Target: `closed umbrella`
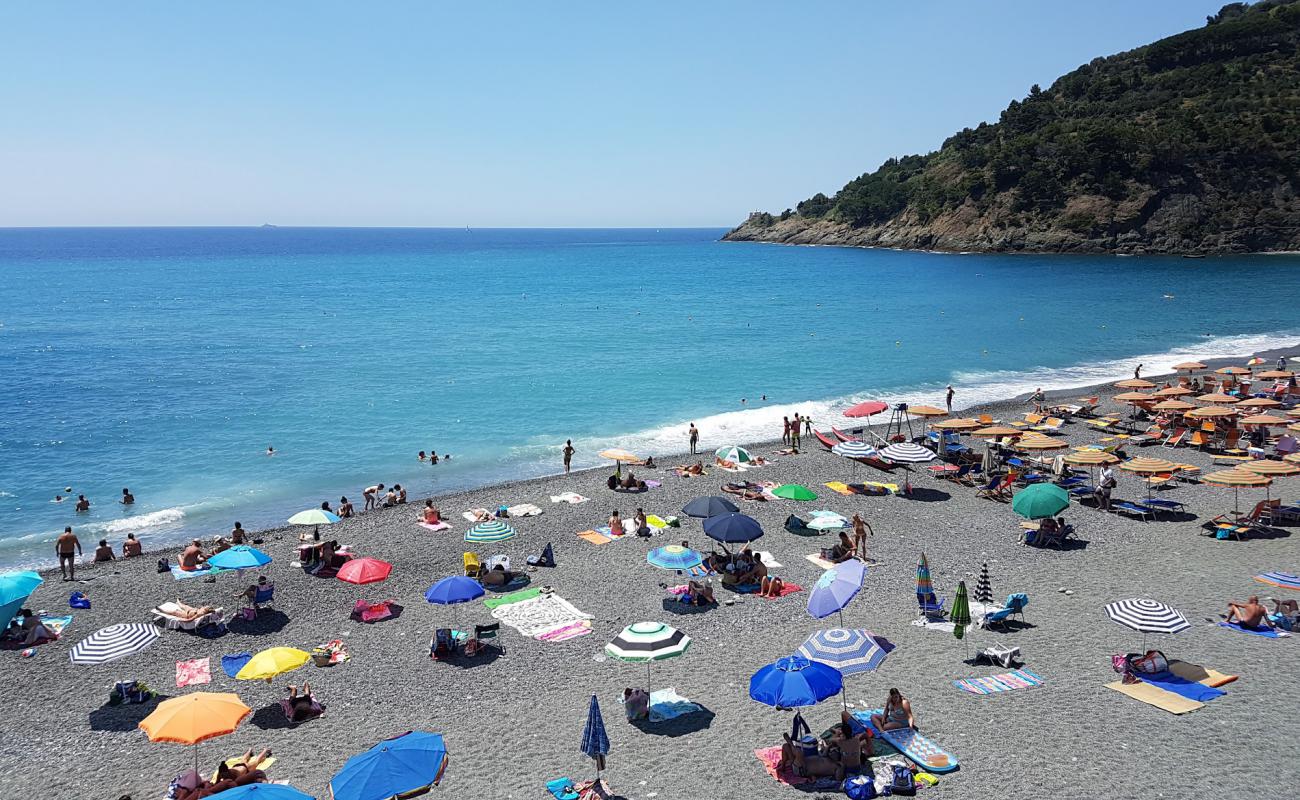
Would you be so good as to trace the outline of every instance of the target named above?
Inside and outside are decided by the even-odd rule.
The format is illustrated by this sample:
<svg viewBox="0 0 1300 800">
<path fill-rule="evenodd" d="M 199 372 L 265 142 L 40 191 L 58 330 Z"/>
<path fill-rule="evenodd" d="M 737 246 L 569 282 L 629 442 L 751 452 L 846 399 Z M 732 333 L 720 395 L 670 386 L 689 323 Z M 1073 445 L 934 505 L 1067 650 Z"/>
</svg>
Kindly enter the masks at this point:
<svg viewBox="0 0 1300 800">
<path fill-rule="evenodd" d="M 329 782 L 331 800 L 390 800 L 399 796 L 412 797 L 439 783 L 447 766 L 448 754 L 442 735 L 420 731 L 412 731 L 381 742 L 364 752 L 350 758 Z"/>
<path fill-rule="evenodd" d="M 1069 507 L 1069 495 L 1062 487 L 1048 483 L 1037 483 L 1029 486 L 1016 493 L 1012 502 L 1013 511 L 1026 519 L 1041 519 L 1055 516 Z"/>
<path fill-rule="evenodd" d="M 930 568 L 926 555 L 922 551 L 916 571 L 916 594 L 919 607 L 924 611 L 932 609 L 938 610 L 940 606 L 934 591 Z"/>
<path fill-rule="evenodd" d="M 799 656 L 790 656 L 779 660 L 758 670 L 750 679 L 749 693 L 752 700 L 781 709 L 813 705 L 842 691 L 843 678 L 839 670 L 828 665 Z"/>
<path fill-rule="evenodd" d="M 96 631 L 76 644 L 68 653 L 72 664 L 93 665 L 108 663 L 141 651 L 153 643 L 160 635 L 159 629 L 155 626 L 143 623 L 119 623 Z"/>
<path fill-rule="evenodd" d="M 477 524 L 467 531 L 464 538 L 465 542 L 480 543 L 494 543 L 503 541 L 513 538 L 516 534 L 515 529 L 497 518 Z"/>
<path fill-rule="evenodd" d="M 1274 571 L 1276 572 L 1267 572 L 1254 576 L 1254 580 L 1274 587 L 1300 591 L 1300 575 Z"/>
<path fill-rule="evenodd" d="M 683 513 L 689 516 L 697 518 L 707 518 L 730 512 L 738 512 L 739 508 L 734 503 L 727 499 L 719 496 L 697 497 L 683 507 Z"/>
<path fill-rule="evenodd" d="M 683 571 L 692 569 L 703 563 L 703 555 L 695 550 L 679 545 L 668 545 L 653 549 L 647 555 L 647 562 L 653 566 L 663 569 L 677 571 Z"/>
<path fill-rule="evenodd" d="M 740 513 L 725 513 L 706 519 L 703 524 L 704 532 L 711 538 L 723 544 L 730 544 L 747 543 L 755 540 L 763 535 L 763 531 L 759 523 L 752 518 Z"/>
<path fill-rule="evenodd" d="M 851 559 L 830 567 L 819 577 L 810 594 L 807 608 L 810 615 L 817 619 L 822 619 L 833 613 L 839 614 L 842 625 L 842 610 L 860 591 L 868 571 L 866 565 L 856 559 Z"/>
<path fill-rule="evenodd" d="M 195 770 L 198 763 L 198 743 L 229 734 L 236 730 L 241 722 L 252 712 L 234 693 L 195 692 L 162 701 L 150 714 L 138 723 L 138 727 L 144 731 L 151 742 L 171 742 L 194 746 Z"/>
<path fill-rule="evenodd" d="M 985 605 L 989 605 L 993 603 L 994 598 L 991 586 L 990 576 L 987 562 L 983 562 L 975 589 L 972 596 L 975 601 Z"/>
<path fill-rule="evenodd" d="M 1143 633 L 1143 649 L 1145 653 L 1146 633 L 1174 634 L 1190 628 L 1190 624 L 1182 614 L 1170 606 L 1154 600 L 1142 598 L 1132 598 L 1111 603 L 1105 606 L 1105 612 L 1111 620 L 1129 629 Z"/>
<path fill-rule="evenodd" d="M 265 680 L 269 682 L 278 675 L 298 669 L 312 659 L 308 652 L 296 648 L 284 647 L 274 647 L 262 651 L 253 656 L 239 671 L 235 677 L 239 680 Z"/>
<path fill-rule="evenodd" d="M 806 487 L 798 484 L 784 484 L 777 487 L 770 492 L 775 496 L 798 501 L 809 501 L 817 499 L 817 495 Z"/>
<path fill-rule="evenodd" d="M 213 555 L 208 561 L 209 566 L 224 569 L 233 569 L 238 570 L 263 567 L 273 561 L 269 555 L 258 549 L 247 545 L 236 545 Z"/>
<path fill-rule="evenodd" d="M 379 582 L 387 579 L 392 572 L 392 565 L 382 560 L 367 557 L 348 560 L 337 572 L 337 578 L 342 581 L 358 585 Z"/>
<path fill-rule="evenodd" d="M 7 627 L 15 615 L 21 610 L 27 599 L 43 582 L 43 578 L 35 571 L 27 570 L 0 574 L 0 629 Z"/>
<path fill-rule="evenodd" d="M 651 662 L 676 657 L 684 654 L 691 644 L 691 638 L 679 630 L 659 622 L 646 621 L 635 623 L 626 627 L 610 642 L 605 646 L 605 653 L 609 656 L 623 661 L 637 663 L 645 662 L 647 668 L 647 691 L 651 691 Z"/>
<path fill-rule="evenodd" d="M 725 461 L 734 464 L 740 464 L 752 461 L 752 456 L 748 451 L 735 445 L 721 448 L 715 451 L 715 457 L 720 461 Z"/>
<path fill-rule="evenodd" d="M 949 621 L 954 624 L 954 636 L 960 640 L 964 640 L 965 630 L 972 622 L 967 591 L 964 581 L 959 581 L 952 606 L 949 613 Z M 969 642 L 966 641 L 966 654 L 969 658 Z"/>
<path fill-rule="evenodd" d="M 587 719 L 584 728 L 580 750 L 595 761 L 598 782 L 600 771 L 605 767 L 605 758 L 611 749 L 610 744 L 605 728 L 599 706 L 597 696 L 593 694 L 590 701 Z"/>
</svg>

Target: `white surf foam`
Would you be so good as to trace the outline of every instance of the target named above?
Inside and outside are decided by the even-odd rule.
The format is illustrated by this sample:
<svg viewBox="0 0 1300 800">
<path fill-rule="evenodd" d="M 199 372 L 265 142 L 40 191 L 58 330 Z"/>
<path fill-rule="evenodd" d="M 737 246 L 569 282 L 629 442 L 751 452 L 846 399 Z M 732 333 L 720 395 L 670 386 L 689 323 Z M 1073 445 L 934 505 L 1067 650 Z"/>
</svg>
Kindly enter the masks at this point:
<svg viewBox="0 0 1300 800">
<path fill-rule="evenodd" d="M 128 532 L 137 532 L 159 527 L 173 525 L 181 522 L 186 516 L 184 509 L 173 507 L 121 519 L 86 525 L 88 531 L 101 532 L 107 534 L 124 534 Z"/>
</svg>

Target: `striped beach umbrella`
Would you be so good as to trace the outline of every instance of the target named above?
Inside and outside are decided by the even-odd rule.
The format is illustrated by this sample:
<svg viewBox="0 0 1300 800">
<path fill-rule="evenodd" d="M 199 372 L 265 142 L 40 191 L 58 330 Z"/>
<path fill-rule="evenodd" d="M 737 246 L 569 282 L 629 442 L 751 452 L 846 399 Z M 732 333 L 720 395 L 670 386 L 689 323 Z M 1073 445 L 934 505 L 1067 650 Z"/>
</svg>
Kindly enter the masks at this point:
<svg viewBox="0 0 1300 800">
<path fill-rule="evenodd" d="M 835 445 L 831 448 L 832 453 L 851 459 L 864 458 L 872 458 L 878 455 L 877 449 L 862 442 L 856 441 L 842 442 Z"/>
<path fill-rule="evenodd" d="M 889 445 L 880 451 L 880 456 L 890 461 L 903 464 L 920 463 L 928 462 L 936 457 L 935 452 L 915 443 L 907 442 L 902 442 Z"/>
<path fill-rule="evenodd" d="M 805 658 L 834 667 L 845 675 L 874 671 L 895 648 L 893 643 L 867 630 L 836 628 L 814 632 L 798 649 L 797 654 Z"/>
<path fill-rule="evenodd" d="M 465 542 L 480 543 L 492 543 L 504 541 L 513 538 L 516 534 L 515 529 L 498 519 L 493 519 L 474 526 L 467 531 L 464 538 Z"/>
<path fill-rule="evenodd" d="M 697 551 L 680 545 L 668 545 L 653 549 L 647 555 L 647 562 L 653 566 L 667 570 L 682 571 L 691 569 L 703 563 L 703 555 Z"/>
<path fill-rule="evenodd" d="M 647 667 L 647 691 L 650 691 L 650 670 L 651 662 L 676 657 L 684 654 L 691 644 L 691 638 L 679 630 L 660 622 L 646 621 L 632 624 L 623 629 L 604 649 L 607 656 L 628 662 L 639 663 L 644 662 Z"/>
<path fill-rule="evenodd" d="M 1253 577 L 1255 580 L 1271 586 L 1293 590 L 1300 591 L 1300 575 L 1281 572 L 1266 572 Z"/>
<path fill-rule="evenodd" d="M 76 644 L 69 652 L 70 663 L 86 665 L 105 664 L 141 651 L 154 642 L 160 635 L 159 628 L 145 623 L 121 623 L 98 630 Z"/>
<path fill-rule="evenodd" d="M 842 610 L 860 592 L 868 570 L 864 563 L 856 559 L 850 559 L 826 569 L 818 579 L 809 595 L 807 610 L 815 619 L 822 619 L 833 613 L 839 613 L 842 622 Z"/>
<path fill-rule="evenodd" d="M 986 561 L 982 565 L 975 589 L 972 595 L 972 599 L 982 604 L 988 605 L 993 603 L 993 596 L 988 566 Z"/>
<path fill-rule="evenodd" d="M 583 733 L 581 744 L 581 751 L 596 761 L 597 778 L 599 781 L 599 774 L 605 763 L 605 756 L 610 752 L 610 743 L 605 728 L 599 706 L 597 696 L 593 694 L 590 701 L 588 714 Z"/>
<path fill-rule="evenodd" d="M 1145 652 L 1146 634 L 1153 633 L 1174 634 L 1190 628 L 1190 624 L 1180 612 L 1170 606 L 1154 600 L 1142 598 L 1132 598 L 1113 602 L 1105 606 L 1105 612 L 1111 620 L 1129 629 L 1143 633 L 1143 650 Z"/>
<path fill-rule="evenodd" d="M 718 460 L 729 462 L 733 464 L 740 464 L 752 461 L 752 456 L 748 451 L 740 447 L 734 445 L 721 448 L 715 451 L 715 456 Z"/>
</svg>

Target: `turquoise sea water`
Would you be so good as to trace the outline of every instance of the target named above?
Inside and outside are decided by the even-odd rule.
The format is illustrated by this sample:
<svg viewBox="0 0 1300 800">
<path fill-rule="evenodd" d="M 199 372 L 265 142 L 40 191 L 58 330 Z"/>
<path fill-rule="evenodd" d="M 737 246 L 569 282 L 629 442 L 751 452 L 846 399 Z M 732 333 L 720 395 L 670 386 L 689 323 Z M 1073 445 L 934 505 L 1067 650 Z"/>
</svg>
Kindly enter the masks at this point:
<svg viewBox="0 0 1300 800">
<path fill-rule="evenodd" d="M 248 528 L 278 523 L 295 511 L 344 494 L 359 502 L 365 484 L 402 482 L 415 495 L 558 471 L 563 439 L 574 438 L 577 466 L 594 464 L 603 446 L 656 454 L 683 449 L 687 422 L 696 421 L 707 447 L 779 436 L 781 416 L 797 410 L 825 422 L 850 401 L 874 397 L 940 404 L 945 383 L 955 383 L 959 407 L 1030 390 L 1127 376 L 1140 359 L 1151 372 L 1189 357 L 1231 355 L 1300 342 L 1300 258 L 1246 257 L 1207 259 L 957 255 L 719 243 L 720 230 L 263 229 L 0 229 L 0 565 L 49 561 L 54 533 L 72 523 L 85 543 L 134 531 L 149 544 L 227 531 L 236 518 Z M 67 487 L 93 500 L 88 515 L 50 501 Z M 416 462 L 416 451 L 433 449 L 455 457 L 433 468 Z M 115 502 L 126 485 L 139 501 L 127 510 Z"/>
</svg>

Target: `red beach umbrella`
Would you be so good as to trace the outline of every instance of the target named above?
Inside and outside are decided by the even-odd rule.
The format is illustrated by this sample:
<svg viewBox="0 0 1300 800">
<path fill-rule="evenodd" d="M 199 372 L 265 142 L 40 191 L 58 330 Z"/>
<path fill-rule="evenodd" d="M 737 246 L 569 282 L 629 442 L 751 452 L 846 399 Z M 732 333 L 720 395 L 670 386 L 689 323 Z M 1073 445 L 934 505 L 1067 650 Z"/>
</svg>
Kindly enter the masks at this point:
<svg viewBox="0 0 1300 800">
<path fill-rule="evenodd" d="M 867 401 L 853 406 L 845 411 L 844 416 L 852 418 L 869 417 L 882 412 L 889 407 L 886 403 L 878 401 Z"/>
<path fill-rule="evenodd" d="M 392 565 L 381 560 L 370 558 L 360 558 L 350 560 L 339 569 L 337 575 L 338 579 L 353 584 L 365 584 L 383 581 L 389 576 L 392 570 Z"/>
</svg>

